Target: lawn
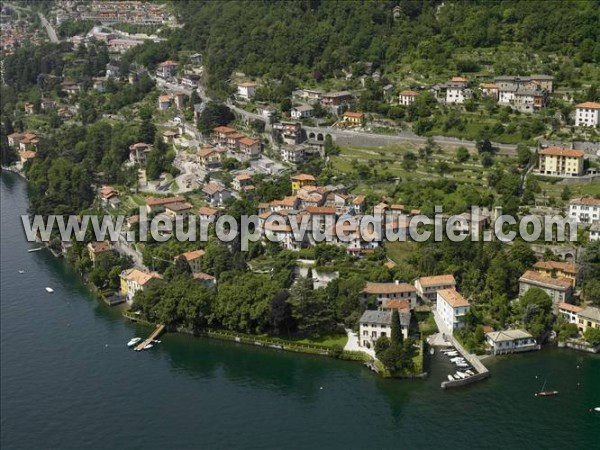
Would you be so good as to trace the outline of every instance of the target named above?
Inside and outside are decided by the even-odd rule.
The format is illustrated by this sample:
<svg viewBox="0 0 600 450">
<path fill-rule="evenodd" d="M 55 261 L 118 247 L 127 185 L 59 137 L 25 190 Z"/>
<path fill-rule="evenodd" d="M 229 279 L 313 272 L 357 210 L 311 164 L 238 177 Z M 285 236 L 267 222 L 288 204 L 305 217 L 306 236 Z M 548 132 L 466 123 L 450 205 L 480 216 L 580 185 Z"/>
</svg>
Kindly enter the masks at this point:
<svg viewBox="0 0 600 450">
<path fill-rule="evenodd" d="M 385 246 L 386 253 L 388 257 L 397 263 L 406 262 L 412 253 L 416 250 L 417 246 L 416 242 L 388 242 Z"/>
<path fill-rule="evenodd" d="M 348 339 L 346 334 L 337 334 L 333 335 L 323 336 L 319 338 L 307 338 L 309 337 L 301 338 L 278 338 L 284 341 L 287 341 L 291 343 L 295 343 L 307 345 L 311 345 L 328 347 L 339 346 L 344 347 L 346 344 Z"/>
</svg>

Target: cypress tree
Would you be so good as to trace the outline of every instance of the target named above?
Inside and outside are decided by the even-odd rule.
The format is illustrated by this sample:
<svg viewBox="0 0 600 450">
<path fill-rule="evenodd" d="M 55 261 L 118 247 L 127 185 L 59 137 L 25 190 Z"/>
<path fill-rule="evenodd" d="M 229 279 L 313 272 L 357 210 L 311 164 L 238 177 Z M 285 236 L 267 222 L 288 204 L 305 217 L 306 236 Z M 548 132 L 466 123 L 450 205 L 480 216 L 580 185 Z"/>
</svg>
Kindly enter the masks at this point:
<svg viewBox="0 0 600 450">
<path fill-rule="evenodd" d="M 391 343 L 401 345 L 403 341 L 403 336 L 401 326 L 399 313 L 397 309 L 394 309 L 392 314 L 391 327 Z"/>
</svg>

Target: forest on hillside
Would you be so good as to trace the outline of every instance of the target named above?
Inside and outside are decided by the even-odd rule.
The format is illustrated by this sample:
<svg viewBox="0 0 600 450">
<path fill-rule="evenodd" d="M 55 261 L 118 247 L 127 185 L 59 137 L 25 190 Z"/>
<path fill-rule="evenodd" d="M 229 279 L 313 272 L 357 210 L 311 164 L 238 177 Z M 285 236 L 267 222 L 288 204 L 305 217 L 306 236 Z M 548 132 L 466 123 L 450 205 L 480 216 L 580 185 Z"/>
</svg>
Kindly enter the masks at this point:
<svg viewBox="0 0 600 450">
<path fill-rule="evenodd" d="M 172 6 L 186 26 L 173 32 L 167 42 L 136 47 L 130 56 L 144 63 L 154 63 L 181 50 L 191 50 L 203 53 L 213 89 L 224 89 L 233 71 L 241 71 L 250 76 L 266 76 L 279 79 L 285 74 L 304 80 L 319 79 L 341 74 L 341 69 L 348 69 L 359 75 L 366 62 L 372 63 L 372 68 L 390 72 L 399 63 L 412 64 L 418 71 L 435 73 L 441 71 L 476 72 L 481 62 L 474 57 L 457 56 L 457 50 L 488 49 L 524 44 L 529 52 L 553 53 L 569 57 L 576 66 L 588 63 L 600 63 L 600 1 L 479 1 L 443 2 L 438 0 L 354 1 L 301 0 L 277 1 L 173 1 Z M 505 75 L 519 72 L 519 64 L 500 68 Z"/>
</svg>

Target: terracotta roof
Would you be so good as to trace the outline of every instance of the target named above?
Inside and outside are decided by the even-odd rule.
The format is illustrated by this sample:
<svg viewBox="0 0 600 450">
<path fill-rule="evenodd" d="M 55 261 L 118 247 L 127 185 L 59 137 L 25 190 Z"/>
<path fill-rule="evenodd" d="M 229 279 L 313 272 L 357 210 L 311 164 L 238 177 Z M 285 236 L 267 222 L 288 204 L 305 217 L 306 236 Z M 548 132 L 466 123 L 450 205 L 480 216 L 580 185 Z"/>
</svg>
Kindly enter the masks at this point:
<svg viewBox="0 0 600 450">
<path fill-rule="evenodd" d="M 240 181 L 249 180 L 252 178 L 250 175 L 246 174 L 241 174 L 237 176 L 236 175 L 236 179 Z"/>
<path fill-rule="evenodd" d="M 152 279 L 162 279 L 161 275 L 155 272 L 150 273 L 141 271 L 137 269 L 131 269 L 121 274 L 122 278 L 123 278 L 129 281 L 133 281 L 138 283 L 139 285 L 143 286 Z"/>
<path fill-rule="evenodd" d="M 359 119 L 363 117 L 363 113 L 359 112 L 351 112 L 347 111 L 349 112 L 344 112 L 343 116 L 345 117 L 358 118 L 360 118 Z"/>
<path fill-rule="evenodd" d="M 443 275 L 430 276 L 420 277 L 418 280 L 422 287 L 430 286 L 443 285 L 455 284 L 456 282 L 454 276 L 451 274 L 445 274 Z"/>
<path fill-rule="evenodd" d="M 581 197 L 579 198 L 571 199 L 570 204 L 577 204 L 589 206 L 600 206 L 600 199 L 595 198 L 591 197 Z"/>
<path fill-rule="evenodd" d="M 207 146 L 209 147 L 203 147 L 198 153 L 199 157 L 202 158 L 209 156 L 214 153 L 218 153 L 216 149 L 213 147 Z"/>
<path fill-rule="evenodd" d="M 452 77 L 450 81 L 455 82 L 468 82 L 468 79 L 465 78 L 460 76 L 454 76 L 456 77 Z"/>
<path fill-rule="evenodd" d="M 219 133 L 226 134 L 237 133 L 237 130 L 234 129 L 226 126 L 220 126 L 213 129 L 214 132 Z"/>
<path fill-rule="evenodd" d="M 244 87 L 256 87 L 257 85 L 257 83 L 253 82 L 244 82 L 240 84 L 239 85 L 239 86 Z"/>
<path fill-rule="evenodd" d="M 303 209 L 311 214 L 328 214 L 335 215 L 336 213 L 336 208 L 334 207 L 322 207 L 308 206 Z"/>
<path fill-rule="evenodd" d="M 108 251 L 112 249 L 112 246 L 110 242 L 106 241 L 101 241 L 103 242 L 91 242 L 88 244 L 88 248 L 94 253 L 100 253 Z"/>
<path fill-rule="evenodd" d="M 295 205 L 297 198 L 296 196 L 287 196 L 282 199 L 272 201 L 271 204 L 273 206 L 281 206 L 292 207 Z"/>
<path fill-rule="evenodd" d="M 24 151 L 20 151 L 19 154 L 20 158 L 25 159 L 31 159 L 35 157 L 36 156 L 36 152 L 35 151 L 25 150 Z"/>
<path fill-rule="evenodd" d="M 239 140 L 240 144 L 251 146 L 259 143 L 261 141 L 253 139 L 246 137 L 244 137 Z"/>
<path fill-rule="evenodd" d="M 576 314 L 582 311 L 584 309 L 576 305 L 569 304 L 569 303 L 562 302 L 558 304 L 558 309 L 561 310 L 568 311 Z"/>
<path fill-rule="evenodd" d="M 410 310 L 410 304 L 408 300 L 404 299 L 394 299 L 388 301 L 383 308 L 387 309 Z"/>
<path fill-rule="evenodd" d="M 457 291 L 454 289 L 443 289 L 437 291 L 438 297 L 440 297 L 453 308 L 464 307 L 470 306 L 469 302 Z"/>
<path fill-rule="evenodd" d="M 576 274 L 576 264 L 567 262 L 551 261 L 539 261 L 534 264 L 535 269 L 540 269 L 551 270 L 556 269 L 561 270 L 564 272 L 572 274 Z"/>
<path fill-rule="evenodd" d="M 181 255 L 180 256 L 184 258 L 189 262 L 189 261 L 193 261 L 197 259 L 201 258 L 205 255 L 205 251 L 201 249 L 198 250 L 186 252 Z"/>
<path fill-rule="evenodd" d="M 176 136 L 178 133 L 172 130 L 166 130 L 163 132 L 163 136 Z"/>
<path fill-rule="evenodd" d="M 299 181 L 315 181 L 315 177 L 311 175 L 307 174 L 299 174 L 291 177 L 292 180 Z"/>
<path fill-rule="evenodd" d="M 411 90 L 404 90 L 399 93 L 399 95 L 404 96 L 408 96 L 413 97 L 411 96 L 416 96 L 420 95 L 416 92 Z"/>
<path fill-rule="evenodd" d="M 213 182 L 210 182 L 204 186 L 202 190 L 205 193 L 209 195 L 213 195 L 219 192 L 221 192 L 227 190 L 223 187 Z"/>
<path fill-rule="evenodd" d="M 167 60 L 159 64 L 159 67 L 162 67 L 174 65 L 176 66 L 179 64 L 176 62 L 171 60 Z"/>
<path fill-rule="evenodd" d="M 185 198 L 181 196 L 176 196 L 174 197 L 170 197 L 160 198 L 150 197 L 146 199 L 146 205 L 151 206 L 166 205 L 172 203 L 176 203 L 185 202 Z"/>
<path fill-rule="evenodd" d="M 166 206 L 166 208 L 174 212 L 178 212 L 192 209 L 192 205 L 186 202 L 177 202 L 175 203 L 171 203 Z"/>
<path fill-rule="evenodd" d="M 404 210 L 405 206 L 400 204 L 392 204 L 390 207 L 391 210 L 400 210 L 400 211 Z"/>
<path fill-rule="evenodd" d="M 407 283 L 383 283 L 367 282 L 365 287 L 362 292 L 368 295 L 382 295 L 400 293 L 405 293 L 416 292 L 416 289 L 411 285 Z"/>
<path fill-rule="evenodd" d="M 158 97 L 158 101 L 162 103 L 169 102 L 171 101 L 172 97 L 169 95 L 161 95 Z"/>
<path fill-rule="evenodd" d="M 576 105 L 576 108 L 597 109 L 600 109 L 600 103 L 596 102 L 585 102 Z"/>
<path fill-rule="evenodd" d="M 568 278 L 563 277 L 553 278 L 542 274 L 538 272 L 529 270 L 522 275 L 519 280 L 533 284 L 539 284 L 555 288 L 562 289 L 566 289 L 572 287 L 572 280 Z"/>
<path fill-rule="evenodd" d="M 215 215 L 217 214 L 219 210 L 213 208 L 207 207 L 201 207 L 200 209 L 199 207 L 198 214 L 201 215 L 205 215 L 210 216 Z"/>
<path fill-rule="evenodd" d="M 498 88 L 497 84 L 493 83 L 481 83 L 480 86 L 480 88 L 485 89 L 496 89 Z"/>
<path fill-rule="evenodd" d="M 113 196 L 118 195 L 118 191 L 116 191 L 113 187 L 109 186 L 103 186 L 100 190 L 100 196 L 103 198 L 109 198 Z"/>
<path fill-rule="evenodd" d="M 203 281 L 210 281 L 215 280 L 215 277 L 206 273 L 202 272 L 198 272 L 200 273 L 194 273 L 193 275 L 193 279 Z"/>
<path fill-rule="evenodd" d="M 585 151 L 568 149 L 554 147 L 552 148 L 548 148 L 540 150 L 539 153 L 540 155 L 555 156 L 580 157 L 583 157 L 585 153 L 583 152 Z"/>
</svg>

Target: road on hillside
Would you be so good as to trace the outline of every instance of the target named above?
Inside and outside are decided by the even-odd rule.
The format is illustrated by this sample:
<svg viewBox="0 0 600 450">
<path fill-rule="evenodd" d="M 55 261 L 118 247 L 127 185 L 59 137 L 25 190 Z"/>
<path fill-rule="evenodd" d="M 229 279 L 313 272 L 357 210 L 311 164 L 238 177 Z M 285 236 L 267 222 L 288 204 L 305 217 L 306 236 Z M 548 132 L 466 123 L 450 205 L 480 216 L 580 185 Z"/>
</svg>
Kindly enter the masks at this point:
<svg viewBox="0 0 600 450">
<path fill-rule="evenodd" d="M 42 13 L 38 13 L 40 19 L 47 32 L 49 38 L 52 43 L 59 43 L 59 40 L 56 33 L 54 29 Z"/>
</svg>

